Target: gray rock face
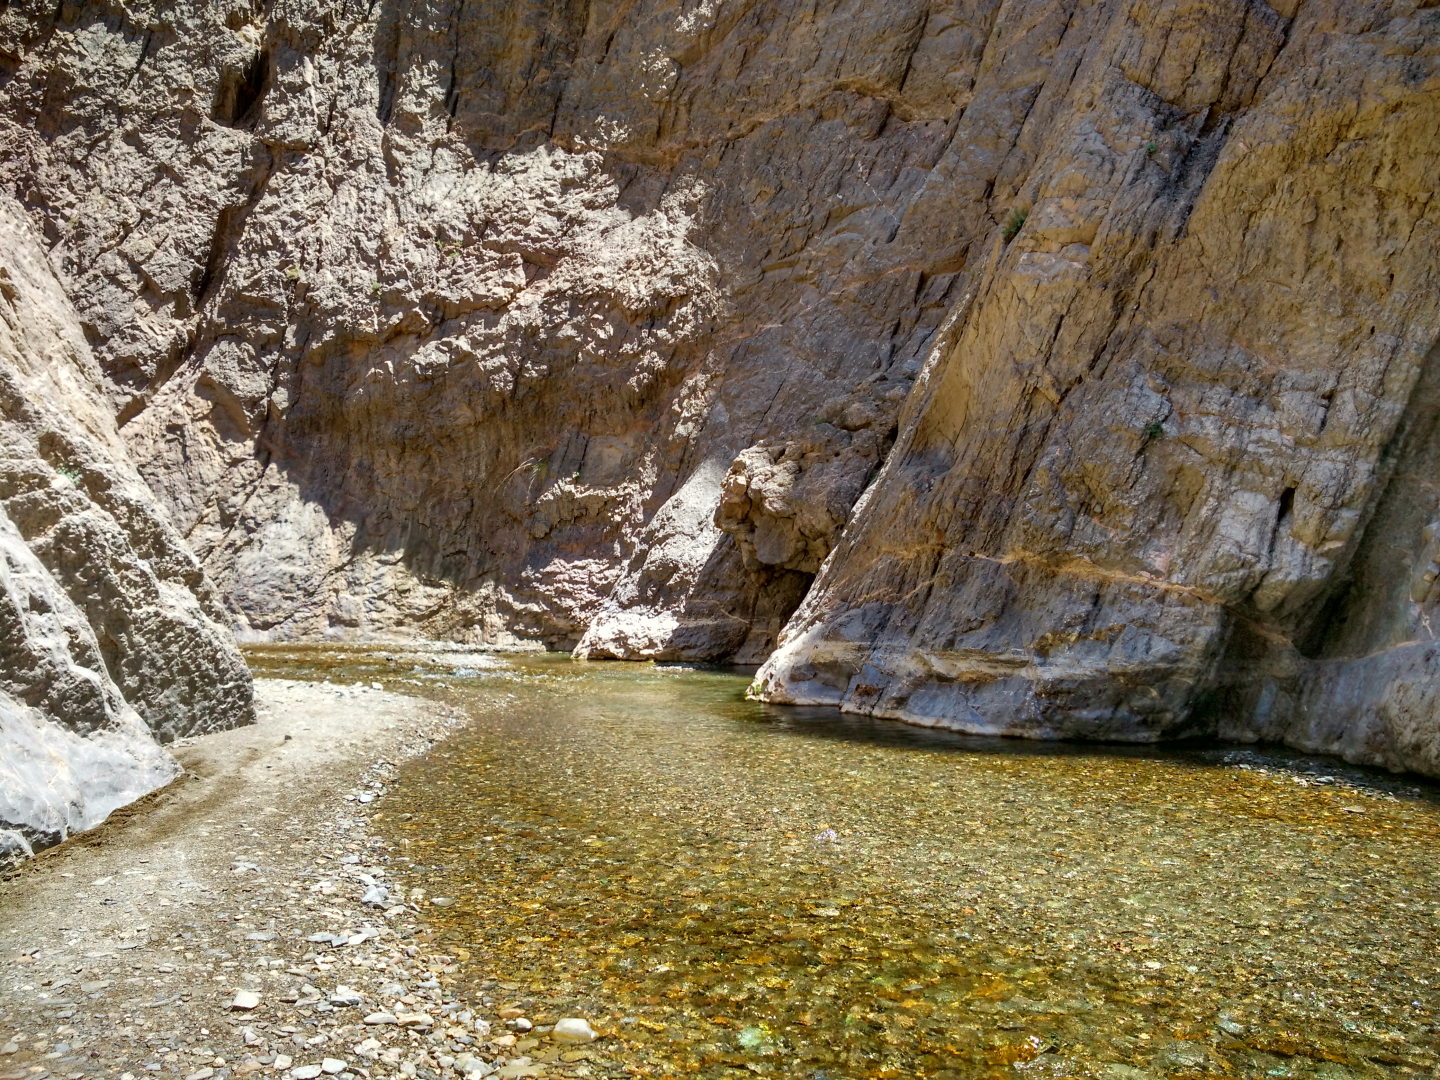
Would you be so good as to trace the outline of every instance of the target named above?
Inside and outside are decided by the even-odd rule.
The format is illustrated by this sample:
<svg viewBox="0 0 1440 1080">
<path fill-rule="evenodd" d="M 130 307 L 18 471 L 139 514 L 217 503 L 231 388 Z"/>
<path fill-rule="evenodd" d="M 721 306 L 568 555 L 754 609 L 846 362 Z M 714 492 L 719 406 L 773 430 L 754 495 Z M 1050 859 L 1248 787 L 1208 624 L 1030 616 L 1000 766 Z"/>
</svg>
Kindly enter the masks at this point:
<svg viewBox="0 0 1440 1080">
<path fill-rule="evenodd" d="M 179 768 L 157 742 L 253 720 L 250 678 L 226 627 L 212 586 L 130 462 L 100 385 L 100 376 L 68 301 L 18 205 L 0 199 L 0 764 L 0 827 L 12 834 L 2 842 L 12 854 L 56 842 L 174 778 Z"/>
<path fill-rule="evenodd" d="M 41 229 L 96 355 L 126 443 L 220 591 L 237 632 L 252 637 L 426 635 L 493 644 L 535 639 L 593 656 L 763 659 L 759 694 L 980 731 L 1141 739 L 1210 731 L 1310 741 L 1334 665 L 1427 636 L 1433 514 L 1420 496 L 1434 403 L 1423 374 L 1436 337 L 1437 9 L 1411 0 L 887 0 L 800 6 L 788 0 L 646 0 L 630 5 L 383 0 L 375 5 L 39 5 L 16 1 L 0 17 L 0 171 Z"/>
<path fill-rule="evenodd" d="M 764 656 L 813 571 L 746 564 L 732 536 L 712 523 L 724 475 L 742 451 L 828 422 L 834 451 L 876 469 L 930 337 L 952 300 L 959 252 L 885 248 L 900 205 L 923 188 L 994 33 L 996 4 L 958 5 L 928 21 L 924 9 L 835 8 L 818 20 L 786 4 L 713 9 L 663 0 L 632 9 L 391 3 L 344 10 L 303 0 L 252 11 L 199 4 L 48 12 L 14 3 L 2 18 L 13 73 L 1 92 L 5 174 L 42 225 L 105 372 L 122 429 L 146 477 L 219 587 L 242 636 L 422 634 L 497 644 L 522 638 L 620 656 Z M 865 478 L 820 484 L 827 507 L 807 549 L 824 551 Z"/>
<path fill-rule="evenodd" d="M 1082 43 L 1060 112 L 1017 200 L 1029 213 L 991 240 L 952 328 L 932 352 L 888 463 L 758 682 L 769 700 L 813 702 L 975 732 L 1145 740 L 1199 732 L 1277 738 L 1365 762 L 1434 771 L 1440 728 L 1432 691 L 1436 676 L 1429 641 L 1437 508 L 1429 473 L 1439 453 L 1436 343 L 1440 328 L 1433 188 L 1436 58 L 1419 84 L 1401 38 L 1440 28 L 1433 10 L 1306 3 L 1292 19 L 1254 3 L 1242 24 L 1215 3 L 1182 33 L 1195 62 L 1181 70 L 1164 6 L 1088 10 L 1098 32 Z M 1237 47 L 1215 53 L 1206 41 L 1229 32 Z"/>
</svg>

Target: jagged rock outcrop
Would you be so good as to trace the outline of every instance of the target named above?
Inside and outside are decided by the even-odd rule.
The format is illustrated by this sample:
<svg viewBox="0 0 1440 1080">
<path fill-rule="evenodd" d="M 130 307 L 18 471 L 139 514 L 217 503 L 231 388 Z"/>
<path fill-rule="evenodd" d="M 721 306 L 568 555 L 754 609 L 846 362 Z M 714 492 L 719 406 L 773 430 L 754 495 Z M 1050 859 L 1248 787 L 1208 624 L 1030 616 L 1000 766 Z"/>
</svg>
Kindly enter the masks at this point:
<svg viewBox="0 0 1440 1080">
<path fill-rule="evenodd" d="M 253 719 L 250 677 L 224 623 L 218 597 L 136 471 L 100 387 L 100 375 L 62 290 L 18 205 L 0 198 L 0 860 L 56 842 L 175 777 L 179 767 L 159 744 L 180 736 L 230 727 Z"/>
<path fill-rule="evenodd" d="M 1387 577 L 1395 548 L 1423 582 L 1433 540 L 1404 482 L 1433 409 L 1416 386 L 1437 336 L 1434 184 L 1440 11 L 1418 0 L 845 0 L 637 0 L 633 4 L 414 0 L 44 6 L 16 0 L 0 15 L 0 173 L 44 230 L 142 471 L 218 585 L 239 633 L 257 637 L 418 634 L 496 643 L 531 640 L 593 656 L 761 659 L 785 636 L 760 677 L 760 694 L 975 730 L 1135 739 L 1210 731 L 1342 748 L 1315 703 L 1339 693 L 1372 732 L 1351 755 L 1434 770 L 1409 734 L 1435 730 L 1422 694 L 1392 700 L 1378 684 L 1424 660 L 1365 662 L 1375 650 L 1428 640 L 1428 591 Z"/>
<path fill-rule="evenodd" d="M 223 593 L 240 634 L 253 637 L 411 633 L 496 643 L 528 638 L 608 656 L 764 656 L 804 586 L 793 574 L 746 569 L 735 542 L 712 522 L 724 473 L 744 449 L 845 410 L 873 429 L 872 470 L 893 436 L 893 416 L 949 303 L 956 267 L 929 273 L 898 250 L 877 262 L 863 256 L 892 230 L 897 199 L 922 187 L 992 32 L 993 4 L 964 11 L 922 42 L 923 9 L 836 11 L 819 20 L 787 7 L 472 5 L 427 2 L 340 6 L 287 0 L 268 4 L 47 8 L 14 2 L 0 23 L 10 60 L 0 102 L 3 175 L 44 226 L 143 472 Z"/>
</svg>

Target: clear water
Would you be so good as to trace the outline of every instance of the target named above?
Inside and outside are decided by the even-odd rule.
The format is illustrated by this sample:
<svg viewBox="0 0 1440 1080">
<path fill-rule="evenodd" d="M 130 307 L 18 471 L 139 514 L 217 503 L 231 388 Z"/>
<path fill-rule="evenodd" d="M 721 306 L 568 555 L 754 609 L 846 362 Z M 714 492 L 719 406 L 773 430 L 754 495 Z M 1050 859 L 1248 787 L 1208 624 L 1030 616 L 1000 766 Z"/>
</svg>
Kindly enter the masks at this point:
<svg viewBox="0 0 1440 1080">
<path fill-rule="evenodd" d="M 1092 1076 L 1431 1076 L 1437 1065 L 1436 1011 L 1440 970 L 1440 795 L 1435 786 L 1354 771 L 1336 762 L 1240 748 L 1158 750 L 977 740 L 808 709 L 779 709 L 744 701 L 747 675 L 545 657 L 494 659 L 397 650 L 270 647 L 248 651 L 258 675 L 376 680 L 466 707 L 474 725 L 407 766 L 373 825 L 411 861 L 410 882 L 457 903 L 428 913 L 470 987 L 539 1019 L 585 1014 L 609 1037 L 551 1069 L 648 1075 L 853 1077 Z"/>
</svg>

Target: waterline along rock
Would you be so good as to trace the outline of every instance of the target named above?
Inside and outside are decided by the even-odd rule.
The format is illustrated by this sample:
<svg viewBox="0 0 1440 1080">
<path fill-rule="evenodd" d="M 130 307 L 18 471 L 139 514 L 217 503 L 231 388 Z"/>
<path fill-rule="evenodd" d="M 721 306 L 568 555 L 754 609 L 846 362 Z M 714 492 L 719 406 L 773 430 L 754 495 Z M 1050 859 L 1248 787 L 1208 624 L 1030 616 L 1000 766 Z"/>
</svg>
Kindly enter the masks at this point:
<svg viewBox="0 0 1440 1080">
<path fill-rule="evenodd" d="M 975 732 L 1145 740 L 1196 734 L 1273 740 L 1440 775 L 1433 613 L 1440 507 L 1431 478 L 1440 459 L 1440 281 L 1434 192 L 1440 161 L 1440 9 L 1416 0 L 704 0 L 639 0 L 634 5 L 432 0 L 101 5 L 13 0 L 0 14 L 0 172 L 64 285 L 128 454 L 205 573 L 185 586 L 208 613 L 210 580 L 241 639 L 439 637 L 479 644 L 573 649 L 586 657 L 764 661 L 754 693 Z"/>
</svg>

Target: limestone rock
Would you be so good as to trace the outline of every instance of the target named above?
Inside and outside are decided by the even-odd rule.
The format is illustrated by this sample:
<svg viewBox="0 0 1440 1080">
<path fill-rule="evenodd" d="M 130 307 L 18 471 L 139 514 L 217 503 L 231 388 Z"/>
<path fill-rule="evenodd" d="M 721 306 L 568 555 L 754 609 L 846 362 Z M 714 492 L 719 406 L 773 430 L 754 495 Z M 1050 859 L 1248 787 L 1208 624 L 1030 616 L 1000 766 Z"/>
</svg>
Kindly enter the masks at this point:
<svg viewBox="0 0 1440 1080">
<path fill-rule="evenodd" d="M 561 1018 L 554 1024 L 551 1037 L 554 1042 L 562 1044 L 580 1044 L 593 1042 L 598 1036 L 585 1018 Z"/>
<path fill-rule="evenodd" d="M 989 235 L 968 298 L 928 360 L 893 454 L 758 683 L 769 701 L 815 702 L 972 732 L 1143 740 L 1222 729 L 1234 737 L 1276 737 L 1361 760 L 1433 771 L 1437 724 L 1429 653 L 1404 641 L 1427 637 L 1435 503 L 1416 480 L 1434 458 L 1440 281 L 1435 273 L 1436 57 L 1421 61 L 1428 77 L 1414 80 L 1415 42 L 1440 27 L 1433 10 L 1306 3 L 1290 22 L 1262 5 L 1209 4 L 1178 39 L 1168 5 L 1092 6 L 1095 31 L 1079 50 L 1062 109 L 1017 194 L 1024 224 Z M 1391 645 L 1406 651 L 1392 658 L 1366 655 Z"/>
<path fill-rule="evenodd" d="M 926 0 L 597 5 L 409 0 L 340 9 L 311 0 L 247 7 L 11 3 L 0 16 L 0 178 L 24 199 L 85 327 L 123 433 L 146 479 L 218 587 L 236 632 L 255 639 L 410 634 L 595 656 L 762 660 L 761 695 L 976 731 L 1146 740 L 1202 732 L 1324 741 L 1309 701 L 1410 665 L 1338 669 L 1372 651 L 1428 640 L 1436 557 L 1423 478 L 1436 338 L 1437 8 L 1410 0 Z M 1380 684 L 1351 700 L 1374 732 L 1354 754 L 1430 768 L 1379 713 Z"/>
<path fill-rule="evenodd" d="M 217 596 L 134 468 L 101 391 L 99 375 L 75 317 L 24 216 L 13 202 L 0 199 L 0 758 L 0 825 L 22 836 L 29 848 L 51 844 L 103 820 L 112 810 L 172 780 L 179 767 L 154 741 L 243 723 L 252 717 L 249 675 L 223 623 Z"/>
</svg>

